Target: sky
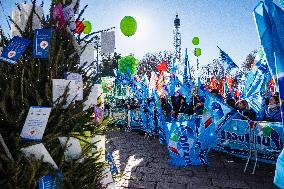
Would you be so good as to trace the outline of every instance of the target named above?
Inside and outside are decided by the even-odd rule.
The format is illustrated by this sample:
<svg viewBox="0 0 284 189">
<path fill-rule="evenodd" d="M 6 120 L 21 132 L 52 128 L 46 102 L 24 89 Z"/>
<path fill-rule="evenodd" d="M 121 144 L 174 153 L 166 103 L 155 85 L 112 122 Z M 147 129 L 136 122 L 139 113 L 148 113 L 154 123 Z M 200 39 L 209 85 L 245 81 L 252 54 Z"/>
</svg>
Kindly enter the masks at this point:
<svg viewBox="0 0 284 189">
<path fill-rule="evenodd" d="M 196 61 L 193 52 L 195 48 L 191 41 L 193 37 L 197 36 L 200 40 L 200 44 L 198 47 L 202 49 L 202 54 L 199 58 L 199 61 L 202 65 L 211 63 L 213 59 L 219 57 L 219 53 L 218 46 L 230 55 L 230 56 L 239 66 L 250 52 L 260 47 L 260 42 L 252 13 L 254 8 L 260 0 L 80 0 L 80 9 L 85 5 L 89 5 L 83 16 L 87 20 L 91 21 L 93 28 L 92 32 L 112 27 L 116 27 L 116 51 L 124 55 L 134 54 L 136 58 L 141 59 L 147 52 L 157 52 L 167 50 L 174 51 L 173 43 L 174 37 L 173 35 L 175 15 L 178 14 L 181 21 L 180 29 L 181 33 L 182 53 L 184 54 L 185 48 L 188 48 L 189 60 L 193 65 Z M 0 25 L 4 28 L 7 33 L 8 30 L 6 20 L 4 19 L 7 15 L 11 15 L 11 11 L 16 9 L 15 3 L 24 2 L 21 0 L 0 0 L 4 8 L 0 7 Z M 125 16 L 131 16 L 135 18 L 137 22 L 137 30 L 135 35 L 130 37 L 124 36 L 120 30 L 120 21 Z M 45 0 L 45 13 L 47 13 L 50 0 Z M 277 4 L 278 0 L 273 0 Z"/>
</svg>

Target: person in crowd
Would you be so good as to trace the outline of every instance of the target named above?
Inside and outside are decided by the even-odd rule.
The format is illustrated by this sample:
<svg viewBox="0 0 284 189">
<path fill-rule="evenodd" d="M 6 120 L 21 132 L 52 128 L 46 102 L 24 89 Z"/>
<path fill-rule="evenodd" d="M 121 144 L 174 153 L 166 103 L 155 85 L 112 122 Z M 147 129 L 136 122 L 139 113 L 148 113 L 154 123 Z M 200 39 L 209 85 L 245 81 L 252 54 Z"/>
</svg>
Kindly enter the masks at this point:
<svg viewBox="0 0 284 189">
<path fill-rule="evenodd" d="M 266 91 L 264 94 L 265 105 L 269 106 L 267 105 L 269 105 L 269 100 L 268 93 L 270 92 Z"/>
<path fill-rule="evenodd" d="M 174 116 L 174 118 L 176 114 L 177 116 L 179 111 L 181 98 L 182 97 L 179 92 L 180 91 L 176 91 L 174 96 L 171 96 L 172 109 L 172 113 Z"/>
<path fill-rule="evenodd" d="M 226 101 L 227 104 L 233 108 L 236 108 L 236 102 L 234 98 L 228 98 Z"/>
<path fill-rule="evenodd" d="M 178 107 L 178 112 L 176 113 L 186 113 L 186 112 L 188 108 L 187 106 L 185 97 L 181 96 L 180 100 L 179 109 Z"/>
<path fill-rule="evenodd" d="M 194 112 L 198 115 L 202 115 L 203 114 L 205 99 L 204 97 L 200 97 L 199 95 L 196 95 L 196 99 L 195 108 Z"/>
<path fill-rule="evenodd" d="M 234 95 L 230 92 L 228 92 L 225 97 L 227 98 L 225 98 L 227 102 L 228 99 L 233 99 L 234 97 Z"/>
<path fill-rule="evenodd" d="M 195 107 L 195 103 L 197 100 L 198 99 L 194 96 L 192 96 L 189 103 L 188 108 L 187 114 L 189 115 L 193 115 L 194 113 Z"/>
<path fill-rule="evenodd" d="M 281 114 L 279 98 L 278 96 L 272 96 L 269 100 L 269 105 L 267 109 L 265 111 L 265 120 L 271 122 L 281 122 Z"/>
<path fill-rule="evenodd" d="M 190 102 L 188 106 L 187 114 L 191 115 L 195 114 L 194 113 L 198 115 L 202 115 L 203 113 L 204 106 L 205 100 L 205 98 L 204 97 L 200 97 L 197 95 L 196 95 L 192 97 Z"/>
<path fill-rule="evenodd" d="M 162 110 L 166 117 L 166 121 L 171 121 L 171 115 L 172 107 L 168 101 L 164 96 L 163 98 L 162 96 L 161 101 Z"/>
<path fill-rule="evenodd" d="M 211 92 L 214 96 L 221 100 L 223 100 L 222 95 L 220 94 L 218 89 L 212 89 Z"/>
<path fill-rule="evenodd" d="M 240 100 L 237 102 L 236 109 L 241 113 L 235 118 L 237 118 L 245 120 L 249 119 L 250 120 L 256 120 L 256 113 L 253 109 L 252 110 L 249 106 L 247 101 L 245 100 Z"/>
</svg>

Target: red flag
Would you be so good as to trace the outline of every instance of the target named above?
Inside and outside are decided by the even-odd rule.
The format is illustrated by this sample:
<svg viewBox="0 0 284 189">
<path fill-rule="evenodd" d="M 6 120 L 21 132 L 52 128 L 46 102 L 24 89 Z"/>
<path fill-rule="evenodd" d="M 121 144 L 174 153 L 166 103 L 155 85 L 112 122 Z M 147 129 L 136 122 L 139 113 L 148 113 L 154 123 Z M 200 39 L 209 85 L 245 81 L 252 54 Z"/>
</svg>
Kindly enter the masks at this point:
<svg viewBox="0 0 284 189">
<path fill-rule="evenodd" d="M 168 70 L 167 69 L 167 63 L 164 61 L 163 61 L 155 68 L 160 72 Z"/>
<path fill-rule="evenodd" d="M 224 98 L 225 94 L 225 89 L 224 84 L 225 86 L 224 79 L 222 79 L 221 82 L 221 86 L 219 88 L 220 93 Z"/>
<path fill-rule="evenodd" d="M 272 77 L 269 82 L 269 86 L 270 94 L 274 94 L 275 88 L 275 83 Z"/>
<path fill-rule="evenodd" d="M 218 85 L 217 81 L 214 76 L 211 78 L 211 89 L 218 89 Z"/>
<path fill-rule="evenodd" d="M 226 79 L 227 85 L 230 91 L 232 90 L 232 87 L 234 83 L 234 79 L 230 77 L 226 77 Z"/>
</svg>

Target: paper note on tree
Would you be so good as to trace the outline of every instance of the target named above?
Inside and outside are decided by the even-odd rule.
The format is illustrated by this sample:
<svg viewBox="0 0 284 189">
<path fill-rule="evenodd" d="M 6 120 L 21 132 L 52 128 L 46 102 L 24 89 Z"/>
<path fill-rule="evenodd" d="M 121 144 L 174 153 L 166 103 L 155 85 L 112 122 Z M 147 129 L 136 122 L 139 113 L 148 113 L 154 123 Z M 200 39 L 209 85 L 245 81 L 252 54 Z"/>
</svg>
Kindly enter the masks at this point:
<svg viewBox="0 0 284 189">
<path fill-rule="evenodd" d="M 47 163 L 51 164 L 53 168 L 58 169 L 58 167 L 43 144 L 41 143 L 39 144 L 33 145 L 25 148 L 21 148 L 21 152 L 25 154 L 26 157 L 33 157 L 39 160 L 43 159 L 42 160 L 42 161 Z"/>
<path fill-rule="evenodd" d="M 67 87 L 69 88 L 69 92 L 67 94 L 67 100 L 66 104 L 64 104 L 63 108 L 67 108 L 68 105 L 74 100 L 75 100 L 75 96 L 77 95 L 77 88 L 76 81 L 72 80 L 58 79 L 54 79 L 52 80 L 53 84 L 53 88 L 52 93 L 53 91 L 53 103 L 57 103 L 62 101 L 63 100 L 63 96 L 59 102 L 58 99 L 62 96 L 67 88 Z"/>
<path fill-rule="evenodd" d="M 76 87 L 76 100 L 83 100 L 83 82 L 82 75 L 77 73 L 73 73 L 67 72 L 66 80 L 67 78 L 67 80 L 71 80 L 75 81 Z"/>
<path fill-rule="evenodd" d="M 23 139 L 32 140 L 41 140 L 43 136 L 48 120 L 51 110 L 51 108 L 49 107 L 31 106 L 33 107 L 30 107 L 28 114 L 23 127 L 22 131 L 20 135 Z"/>
<path fill-rule="evenodd" d="M 76 138 L 70 137 L 59 137 L 59 140 L 61 145 L 63 149 L 65 148 L 64 154 L 65 158 L 65 161 L 70 161 L 72 160 L 81 158 L 82 154 L 82 149 L 80 145 L 80 141 Z"/>
</svg>

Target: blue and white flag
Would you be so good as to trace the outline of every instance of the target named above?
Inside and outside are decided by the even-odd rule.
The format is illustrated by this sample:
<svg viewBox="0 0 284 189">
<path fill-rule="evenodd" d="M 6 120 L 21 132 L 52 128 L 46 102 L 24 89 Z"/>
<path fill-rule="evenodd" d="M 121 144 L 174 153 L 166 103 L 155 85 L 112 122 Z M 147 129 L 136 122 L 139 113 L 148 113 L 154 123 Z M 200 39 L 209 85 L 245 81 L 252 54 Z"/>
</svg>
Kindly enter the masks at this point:
<svg viewBox="0 0 284 189">
<path fill-rule="evenodd" d="M 176 90 L 177 83 L 176 79 L 177 81 L 177 76 L 176 78 L 172 75 L 171 74 L 169 83 L 168 96 L 169 100 L 171 96 L 173 96 Z"/>
<path fill-rule="evenodd" d="M 265 87 L 267 83 L 267 78 L 269 74 L 269 72 L 267 62 L 265 57 L 261 50 L 259 51 L 255 59 L 256 63 L 250 72 L 247 80 L 243 95 L 242 97 L 249 103 L 250 107 L 254 109 L 255 110 L 257 114 L 259 119 L 262 119 L 263 114 L 265 106 L 265 98 L 264 100 Z"/>
<path fill-rule="evenodd" d="M 106 161 L 107 161 L 110 166 L 110 170 L 112 175 L 116 175 L 119 174 L 117 167 L 114 161 L 113 154 L 112 156 L 112 151 L 109 151 L 105 156 Z"/>
<path fill-rule="evenodd" d="M 182 166 L 203 165 L 208 164 L 208 157 L 207 159 L 208 150 L 202 150 L 200 147 L 198 136 L 199 137 L 200 122 L 200 118 L 196 118 L 185 121 L 169 122 L 166 123 L 166 136 L 167 146 L 171 159 L 169 163 L 175 166 Z"/>
<path fill-rule="evenodd" d="M 201 148 L 203 149 L 210 148 L 214 147 L 217 143 L 216 144 L 217 135 L 223 127 L 224 127 L 238 114 L 237 111 L 210 93 L 204 91 L 206 95 L 205 104 L 205 108 L 209 111 L 211 116 L 212 116 L 212 122 L 206 127 L 202 127 L 200 136 Z"/>
<path fill-rule="evenodd" d="M 60 189 L 63 181 L 63 177 L 62 173 L 58 171 L 55 176 L 53 176 L 50 174 L 49 174 L 45 176 L 40 177 L 39 181 L 38 182 L 38 188 L 41 189 Z M 59 180 L 59 185 L 57 184 L 57 180 Z"/>
<path fill-rule="evenodd" d="M 190 78 L 191 80 L 191 77 L 189 63 L 188 59 L 187 48 L 185 52 L 184 67 L 183 79 L 183 83 L 189 82 L 188 81 Z"/>
<path fill-rule="evenodd" d="M 206 108 L 210 113 L 211 114 L 213 123 L 215 124 L 216 130 L 215 132 L 218 133 L 222 127 L 226 126 L 234 117 L 238 114 L 237 111 L 210 93 L 206 92 L 205 91 L 206 97 L 205 102 L 205 106 Z"/>
<path fill-rule="evenodd" d="M 12 64 L 16 63 L 16 62 L 23 54 L 28 46 L 30 42 L 31 41 L 24 38 L 16 36 L 14 36 L 9 42 L 9 43 L 4 49 L 1 55 L 0 60 L 2 60 Z"/>
<path fill-rule="evenodd" d="M 138 99 L 144 99 L 148 98 L 148 95 L 149 93 L 147 85 L 141 82 L 137 81 L 130 77 L 126 74 L 120 73 L 119 71 L 114 74 L 116 74 L 116 78 L 117 80 L 120 84 L 129 86 L 132 90 L 134 97 L 136 97 Z"/>
<path fill-rule="evenodd" d="M 229 56 L 227 53 L 217 46 L 219 48 L 220 52 L 220 59 L 223 63 L 225 70 L 226 70 L 231 74 L 232 74 L 238 70 L 239 69 L 238 67 Z"/>
<path fill-rule="evenodd" d="M 156 90 L 155 89 L 152 93 L 153 99 L 155 103 L 156 113 L 157 122 L 158 126 L 159 134 L 159 140 L 161 144 L 165 144 L 166 142 L 166 138 L 167 132 L 166 134 L 167 130 L 165 128 L 165 119 L 162 108 L 161 103 Z"/>
<path fill-rule="evenodd" d="M 261 2 L 255 7 L 254 12 L 255 19 L 259 35 L 260 40 L 265 52 L 270 70 L 273 78 L 277 75 L 278 82 L 280 93 L 281 102 L 283 102 L 284 98 L 284 12 L 281 8 L 274 4 L 272 0 L 266 0 L 263 2 L 265 3 Z M 284 104 L 281 103 L 282 121 L 284 124 Z"/>
<path fill-rule="evenodd" d="M 274 184 L 280 188 L 284 188 L 284 149 L 283 149 L 277 160 L 275 173 L 274 180 Z"/>
<path fill-rule="evenodd" d="M 33 57 L 36 58 L 48 58 L 49 55 L 50 41 L 52 34 L 53 29 L 36 29 L 34 32 L 33 50 Z"/>
</svg>

